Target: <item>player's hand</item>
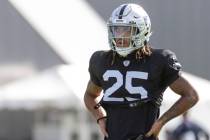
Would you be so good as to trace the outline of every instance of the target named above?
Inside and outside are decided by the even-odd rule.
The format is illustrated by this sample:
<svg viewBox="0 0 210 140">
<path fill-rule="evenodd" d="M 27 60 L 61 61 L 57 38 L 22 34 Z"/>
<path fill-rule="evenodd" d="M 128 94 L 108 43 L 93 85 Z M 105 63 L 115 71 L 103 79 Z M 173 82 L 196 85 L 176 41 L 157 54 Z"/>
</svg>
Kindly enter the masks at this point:
<svg viewBox="0 0 210 140">
<path fill-rule="evenodd" d="M 150 132 L 146 132 L 148 133 L 144 136 L 149 137 L 151 137 L 152 136 L 157 138 L 158 140 L 158 136 L 160 131 L 163 126 L 163 123 L 160 123 L 162 122 L 157 120 L 152 126 L 150 130 L 148 131 Z"/>
<path fill-rule="evenodd" d="M 103 135 L 108 138 L 108 134 L 106 130 L 106 118 L 99 120 L 98 124 Z"/>
</svg>

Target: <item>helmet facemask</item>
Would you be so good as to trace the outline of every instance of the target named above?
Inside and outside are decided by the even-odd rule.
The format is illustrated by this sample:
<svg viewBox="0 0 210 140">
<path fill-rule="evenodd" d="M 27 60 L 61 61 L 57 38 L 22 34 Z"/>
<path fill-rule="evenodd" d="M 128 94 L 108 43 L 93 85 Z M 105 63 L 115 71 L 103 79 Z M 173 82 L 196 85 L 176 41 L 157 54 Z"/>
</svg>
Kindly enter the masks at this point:
<svg viewBox="0 0 210 140">
<path fill-rule="evenodd" d="M 131 52 L 133 47 L 131 46 L 135 46 L 133 39 L 136 36 L 137 32 L 137 28 L 135 26 L 123 25 L 108 25 L 109 33 L 109 42 L 111 46 L 111 49 L 115 51 L 121 55 L 124 56 L 128 55 L 127 54 L 127 52 Z"/>
<path fill-rule="evenodd" d="M 143 34 L 146 34 L 143 28 L 139 28 L 136 24 L 122 25 L 114 24 L 108 24 L 109 43 L 112 50 L 117 52 L 120 55 L 124 57 L 125 57 L 133 51 L 139 48 L 144 46 L 145 39 L 145 35 Z M 141 31 L 140 29 L 141 29 L 143 30 Z"/>
</svg>

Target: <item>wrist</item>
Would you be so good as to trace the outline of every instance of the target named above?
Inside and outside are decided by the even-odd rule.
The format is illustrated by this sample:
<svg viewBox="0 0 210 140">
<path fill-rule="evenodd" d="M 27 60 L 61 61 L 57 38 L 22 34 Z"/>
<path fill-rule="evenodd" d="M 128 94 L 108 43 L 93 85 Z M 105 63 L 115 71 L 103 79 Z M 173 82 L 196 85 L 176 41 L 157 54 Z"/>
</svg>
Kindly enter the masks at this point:
<svg viewBox="0 0 210 140">
<path fill-rule="evenodd" d="M 95 110 L 93 110 L 93 114 L 96 119 L 97 120 L 104 117 L 104 116 L 108 116 L 106 114 L 106 112 L 102 106 L 99 106 L 101 107 Z"/>
<path fill-rule="evenodd" d="M 161 118 L 157 120 L 160 125 L 164 126 L 165 125 L 167 121 L 165 120 L 163 119 L 165 118 Z"/>
<path fill-rule="evenodd" d="M 103 117 L 98 118 L 96 122 L 97 122 L 98 125 L 99 123 L 99 121 L 107 118 L 107 116 L 103 116 Z"/>
</svg>

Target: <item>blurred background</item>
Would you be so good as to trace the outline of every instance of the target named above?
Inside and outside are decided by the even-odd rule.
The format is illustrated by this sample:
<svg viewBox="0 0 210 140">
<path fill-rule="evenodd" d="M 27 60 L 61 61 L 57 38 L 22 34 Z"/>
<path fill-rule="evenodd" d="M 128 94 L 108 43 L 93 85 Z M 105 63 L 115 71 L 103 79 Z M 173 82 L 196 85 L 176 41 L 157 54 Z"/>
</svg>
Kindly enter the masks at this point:
<svg viewBox="0 0 210 140">
<path fill-rule="evenodd" d="M 123 3 L 133 2 L 142 5 L 151 18 L 153 34 L 151 38 L 151 43 L 153 47 L 170 49 L 175 52 L 179 60 L 183 66 L 183 75 L 191 82 L 198 92 L 200 96 L 200 102 L 190 112 L 189 118 L 210 133 L 210 114 L 209 110 L 210 104 L 210 41 L 210 20 L 209 11 L 210 1 L 206 0 L 193 0 L 189 1 L 177 0 L 137 0 L 105 0 L 4 0 L 0 0 L 0 140 L 102 140 L 102 136 L 98 129 L 95 121 L 86 110 L 82 98 L 89 78 L 88 71 L 88 62 L 91 55 L 94 51 L 102 49 L 105 50 L 109 49 L 107 35 L 106 22 L 113 9 Z M 181 117 L 178 117 L 166 125 L 160 135 L 160 140 L 170 140 L 166 138 L 168 133 L 174 130 L 181 121 Z M 173 94 L 169 89 L 167 89 L 161 109 L 161 114 L 172 105 L 178 97 Z"/>
</svg>

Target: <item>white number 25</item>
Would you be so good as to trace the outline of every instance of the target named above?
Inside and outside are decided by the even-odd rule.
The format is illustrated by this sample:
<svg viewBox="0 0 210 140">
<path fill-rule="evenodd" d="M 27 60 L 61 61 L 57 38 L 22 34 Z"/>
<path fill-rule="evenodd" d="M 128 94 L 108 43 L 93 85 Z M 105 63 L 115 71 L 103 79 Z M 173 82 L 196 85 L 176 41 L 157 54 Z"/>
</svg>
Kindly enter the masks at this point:
<svg viewBox="0 0 210 140">
<path fill-rule="evenodd" d="M 116 82 L 110 87 L 104 91 L 104 95 L 103 100 L 106 101 L 116 101 L 120 102 L 124 101 L 124 98 L 116 97 L 111 97 L 112 94 L 116 91 L 122 86 L 123 86 L 123 76 L 121 72 L 117 70 L 107 70 L 103 75 L 103 77 L 104 81 L 108 81 L 110 77 L 111 78 L 116 78 Z M 142 86 L 138 86 L 136 87 L 132 86 L 132 79 L 136 78 L 139 79 L 147 80 L 148 78 L 148 74 L 147 72 L 133 71 L 127 71 L 125 79 L 125 89 L 131 94 L 139 94 L 141 95 L 141 99 L 144 99 L 148 97 L 147 91 Z M 128 97 L 124 97 L 129 101 L 139 100 L 140 99 Z"/>
</svg>

